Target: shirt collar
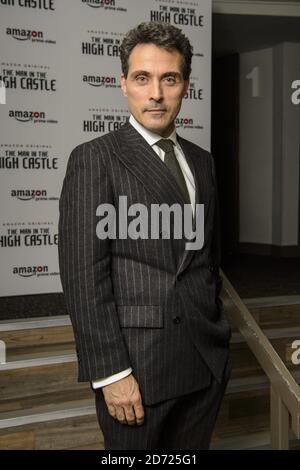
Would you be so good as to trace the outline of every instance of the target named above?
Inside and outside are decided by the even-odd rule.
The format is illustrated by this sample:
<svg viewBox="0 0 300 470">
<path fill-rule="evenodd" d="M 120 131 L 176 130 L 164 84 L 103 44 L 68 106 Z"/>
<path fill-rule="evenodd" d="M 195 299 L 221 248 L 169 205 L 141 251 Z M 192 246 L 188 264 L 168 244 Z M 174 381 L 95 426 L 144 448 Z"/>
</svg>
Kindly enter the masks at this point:
<svg viewBox="0 0 300 470">
<path fill-rule="evenodd" d="M 147 129 L 143 126 L 135 119 L 133 115 L 130 115 L 129 122 L 142 136 L 147 142 L 150 146 L 151 146 L 155 145 L 158 141 L 162 139 L 162 136 L 151 131 Z M 173 141 L 174 145 L 178 146 L 176 131 L 176 129 L 174 129 L 168 138 L 169 139 Z"/>
</svg>

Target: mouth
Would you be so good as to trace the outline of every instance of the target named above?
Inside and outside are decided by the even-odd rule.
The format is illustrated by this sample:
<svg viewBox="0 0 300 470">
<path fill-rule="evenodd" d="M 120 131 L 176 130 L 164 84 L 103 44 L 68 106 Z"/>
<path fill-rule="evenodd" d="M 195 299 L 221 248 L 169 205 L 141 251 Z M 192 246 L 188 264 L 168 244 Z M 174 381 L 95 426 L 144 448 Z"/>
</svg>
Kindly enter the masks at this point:
<svg viewBox="0 0 300 470">
<path fill-rule="evenodd" d="M 153 114 L 159 114 L 164 112 L 167 110 L 160 108 L 153 108 L 155 109 L 150 109 L 146 111 Z"/>
</svg>

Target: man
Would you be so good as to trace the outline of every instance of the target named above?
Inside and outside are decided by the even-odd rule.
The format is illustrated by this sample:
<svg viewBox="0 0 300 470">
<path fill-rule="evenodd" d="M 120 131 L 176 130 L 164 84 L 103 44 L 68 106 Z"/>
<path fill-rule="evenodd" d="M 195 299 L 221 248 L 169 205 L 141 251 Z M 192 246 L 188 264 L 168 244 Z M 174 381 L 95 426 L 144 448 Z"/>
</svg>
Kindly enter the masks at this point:
<svg viewBox="0 0 300 470">
<path fill-rule="evenodd" d="M 121 87 L 131 114 L 129 122 L 117 130 L 76 147 L 70 157 L 60 199 L 59 254 L 62 284 L 75 335 L 79 367 L 79 381 L 90 381 L 95 391 L 98 420 L 104 435 L 105 449 L 208 449 L 218 410 L 230 375 L 229 350 L 230 329 L 224 314 L 219 296 L 221 285 L 219 274 L 220 259 L 216 184 L 213 160 L 209 153 L 176 134 L 174 122 L 188 87 L 191 68 L 192 49 L 188 40 L 179 29 L 167 24 L 143 23 L 127 33 L 121 45 Z M 201 249 L 187 250 L 184 238 L 168 237 L 163 229 L 156 238 L 121 236 L 105 238 L 98 232 L 101 208 L 115 207 L 118 214 L 122 209 L 120 196 L 126 197 L 127 207 L 139 204 L 149 209 L 155 204 L 191 208 L 195 217 L 196 204 L 204 204 L 204 243 Z"/>
</svg>

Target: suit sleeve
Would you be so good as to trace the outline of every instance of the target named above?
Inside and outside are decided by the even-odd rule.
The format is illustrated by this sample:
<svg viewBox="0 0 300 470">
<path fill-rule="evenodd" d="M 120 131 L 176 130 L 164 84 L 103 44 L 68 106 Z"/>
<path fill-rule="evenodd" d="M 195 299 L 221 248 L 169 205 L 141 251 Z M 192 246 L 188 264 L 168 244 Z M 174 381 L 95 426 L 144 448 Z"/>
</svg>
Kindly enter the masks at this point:
<svg viewBox="0 0 300 470">
<path fill-rule="evenodd" d="M 106 167 L 102 162 L 100 149 L 91 143 L 86 143 L 75 148 L 70 156 L 60 198 L 59 235 L 59 244 L 58 249 L 61 280 L 67 308 L 70 315 L 74 333 L 78 358 L 78 381 L 91 381 L 104 377 L 108 377 L 132 366 L 119 324 L 113 293 L 110 269 L 111 253 L 109 239 L 101 240 L 96 236 L 96 226 L 97 222 L 96 209 L 100 203 L 113 203 L 112 191 Z"/>
</svg>

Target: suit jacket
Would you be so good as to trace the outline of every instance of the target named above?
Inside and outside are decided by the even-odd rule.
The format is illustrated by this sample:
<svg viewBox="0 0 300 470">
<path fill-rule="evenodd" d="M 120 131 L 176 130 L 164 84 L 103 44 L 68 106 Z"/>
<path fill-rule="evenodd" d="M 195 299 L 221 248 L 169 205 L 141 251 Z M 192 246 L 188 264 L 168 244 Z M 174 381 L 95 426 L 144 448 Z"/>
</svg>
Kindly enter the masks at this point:
<svg viewBox="0 0 300 470">
<path fill-rule="evenodd" d="M 199 250 L 185 250 L 185 240 L 167 239 L 130 239 L 100 240 L 96 234 L 97 217 L 96 210 L 100 203 L 114 204 L 118 209 L 119 195 L 127 195 L 127 204 L 141 203 L 150 208 L 151 204 L 185 204 L 173 175 L 155 152 L 135 129 L 128 122 L 118 130 L 78 146 L 73 150 L 69 159 L 60 199 L 59 238 L 59 257 L 61 280 L 74 331 L 79 365 L 78 381 L 90 381 L 110 376 L 131 366 L 139 384 L 144 404 L 152 404 L 201 389 L 209 385 L 212 375 L 220 382 L 228 359 L 228 349 L 231 332 L 219 298 L 221 283 L 219 272 L 220 257 L 217 192 L 213 158 L 207 151 L 182 138 L 177 138 L 194 176 L 196 189 L 196 204 L 204 203 L 204 246 Z"/>
</svg>

